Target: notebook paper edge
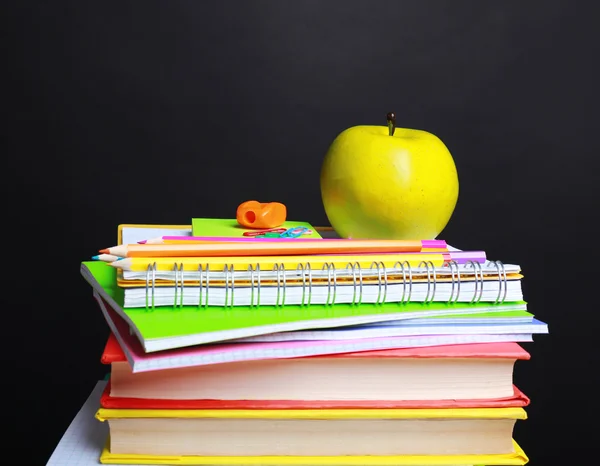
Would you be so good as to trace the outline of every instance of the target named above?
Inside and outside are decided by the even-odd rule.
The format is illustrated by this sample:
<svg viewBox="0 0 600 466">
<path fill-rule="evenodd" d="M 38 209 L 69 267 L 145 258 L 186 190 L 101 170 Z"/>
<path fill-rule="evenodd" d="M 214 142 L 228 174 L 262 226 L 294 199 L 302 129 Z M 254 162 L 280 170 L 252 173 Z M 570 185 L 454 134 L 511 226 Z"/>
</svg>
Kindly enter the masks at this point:
<svg viewBox="0 0 600 466">
<path fill-rule="evenodd" d="M 181 349 L 175 354 L 154 356 L 147 354 L 136 356 L 127 339 L 134 336 L 124 335 L 119 327 L 126 327 L 126 322 L 115 322 L 103 302 L 99 301 L 102 312 L 110 328 L 122 349 L 128 362 L 134 373 L 155 371 L 165 369 L 177 368 L 267 359 L 281 359 L 328 355 L 333 355 L 348 352 L 356 352 L 398 348 L 400 341 L 389 339 L 382 342 L 362 341 L 338 344 L 338 346 L 319 347 L 319 341 L 307 348 L 297 348 L 279 347 L 259 350 L 245 348 L 243 343 L 237 348 L 224 348 L 212 351 L 203 351 L 199 348 L 187 349 Z M 531 335 L 511 335 L 507 336 L 476 336 L 477 341 L 466 341 L 462 338 L 443 341 L 437 338 L 437 344 L 486 343 L 528 342 L 533 340 Z M 429 342 L 417 345 L 413 342 L 411 347 L 426 346 Z M 119 315 L 115 313 L 115 318 L 119 319 Z"/>
</svg>

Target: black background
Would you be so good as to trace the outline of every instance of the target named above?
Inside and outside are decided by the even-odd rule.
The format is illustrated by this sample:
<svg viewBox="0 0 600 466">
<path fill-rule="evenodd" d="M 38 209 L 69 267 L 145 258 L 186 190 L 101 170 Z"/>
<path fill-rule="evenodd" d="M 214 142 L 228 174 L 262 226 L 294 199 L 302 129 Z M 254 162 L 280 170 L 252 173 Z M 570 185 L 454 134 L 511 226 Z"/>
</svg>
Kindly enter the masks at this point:
<svg viewBox="0 0 600 466">
<path fill-rule="evenodd" d="M 440 136 L 454 156 L 460 179 L 460 196 L 453 218 L 440 237 L 463 249 L 485 249 L 490 258 L 521 265 L 525 274 L 524 287 L 530 310 L 549 324 L 551 333 L 526 346 L 533 358 L 516 366 L 515 381 L 532 400 L 528 420 L 519 422 L 514 435 L 537 466 L 555 460 L 573 464 L 597 448 L 594 421 L 600 384 L 597 336 L 598 308 L 592 271 L 597 264 L 598 168 L 597 13 L 584 2 L 532 1 L 451 1 L 15 2 L 4 16 L 8 34 L 5 65 L 8 150 L 4 151 L 3 174 L 5 255 L 20 275 L 7 280 L 2 308 L 4 316 L 4 391 L 10 408 L 23 408 L 12 432 L 17 449 L 21 443 L 33 455 L 27 464 L 43 464 L 95 383 L 107 370 L 98 361 L 109 331 L 79 271 L 79 263 L 114 242 L 119 223 L 189 223 L 192 217 L 234 217 L 237 205 L 246 199 L 275 200 L 288 205 L 288 217 L 322 225 L 328 224 L 320 199 L 319 170 L 328 145 L 341 130 L 359 124 L 385 124 L 385 113 L 395 110 L 399 126 L 424 129 Z M 33 276 L 38 265 L 46 267 L 47 275 Z"/>
</svg>

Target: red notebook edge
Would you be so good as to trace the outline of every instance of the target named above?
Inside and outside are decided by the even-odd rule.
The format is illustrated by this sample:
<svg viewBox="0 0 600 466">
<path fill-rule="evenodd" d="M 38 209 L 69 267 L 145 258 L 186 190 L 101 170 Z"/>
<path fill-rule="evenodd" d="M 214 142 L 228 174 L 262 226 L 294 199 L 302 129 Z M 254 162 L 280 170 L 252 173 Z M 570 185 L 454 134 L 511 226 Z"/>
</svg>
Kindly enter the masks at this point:
<svg viewBox="0 0 600 466">
<path fill-rule="evenodd" d="M 103 408 L 110 409 L 242 409 L 252 410 L 273 409 L 417 409 L 440 408 L 488 408 L 525 407 L 529 405 L 530 399 L 513 384 L 514 393 L 512 397 L 497 399 L 465 400 L 436 400 L 416 401 L 412 400 L 372 401 L 359 400 L 355 401 L 281 400 L 213 400 L 209 399 L 189 400 L 171 400 L 111 397 L 110 392 L 110 381 L 109 379 L 101 396 L 100 403 Z"/>
<path fill-rule="evenodd" d="M 127 362 L 126 356 L 118 342 L 117 338 L 111 330 L 110 332 L 107 341 L 101 356 L 100 360 L 102 364 L 110 364 L 114 362 Z"/>
</svg>

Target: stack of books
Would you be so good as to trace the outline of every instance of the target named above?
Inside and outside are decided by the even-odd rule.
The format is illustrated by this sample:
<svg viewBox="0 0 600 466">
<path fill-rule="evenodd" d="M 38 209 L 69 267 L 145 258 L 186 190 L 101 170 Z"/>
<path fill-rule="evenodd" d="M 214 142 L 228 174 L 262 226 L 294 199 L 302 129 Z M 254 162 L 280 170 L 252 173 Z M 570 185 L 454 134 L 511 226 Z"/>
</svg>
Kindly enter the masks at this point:
<svg viewBox="0 0 600 466">
<path fill-rule="evenodd" d="M 307 233 L 295 238 L 244 236 L 233 220 L 194 219 L 191 226 L 120 225 L 116 247 L 106 249 L 103 261 L 85 261 L 80 265 L 111 331 L 101 361 L 110 366 L 110 378 L 101 397 L 97 420 L 108 422 L 110 434 L 99 460 L 109 464 L 235 464 L 426 465 L 525 464 L 528 458 L 513 439 L 514 423 L 525 418 L 529 399 L 513 383 L 514 364 L 530 356 L 517 342 L 531 342 L 534 334 L 548 333 L 548 326 L 529 313 L 522 294 L 520 266 L 487 260 L 484 251 L 458 251 L 441 241 L 365 241 L 322 238 L 317 229 L 298 221 L 285 226 Z"/>
</svg>

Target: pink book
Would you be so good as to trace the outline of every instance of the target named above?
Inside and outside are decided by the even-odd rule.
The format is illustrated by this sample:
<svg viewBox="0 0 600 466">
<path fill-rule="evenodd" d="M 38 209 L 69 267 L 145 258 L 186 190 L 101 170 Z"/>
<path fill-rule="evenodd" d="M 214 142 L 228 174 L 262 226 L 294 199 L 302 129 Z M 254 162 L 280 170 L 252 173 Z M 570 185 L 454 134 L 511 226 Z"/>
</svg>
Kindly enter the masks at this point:
<svg viewBox="0 0 600 466">
<path fill-rule="evenodd" d="M 513 385 L 513 366 L 518 359 L 529 359 L 529 354 L 515 343 L 465 344 L 461 345 L 398 349 L 294 358 L 206 365 L 133 373 L 115 334 L 111 332 L 102 355 L 102 363 L 111 365 L 111 379 L 101 399 L 102 407 L 120 409 L 390 409 L 523 407 L 529 405 L 529 398 Z"/>
</svg>

